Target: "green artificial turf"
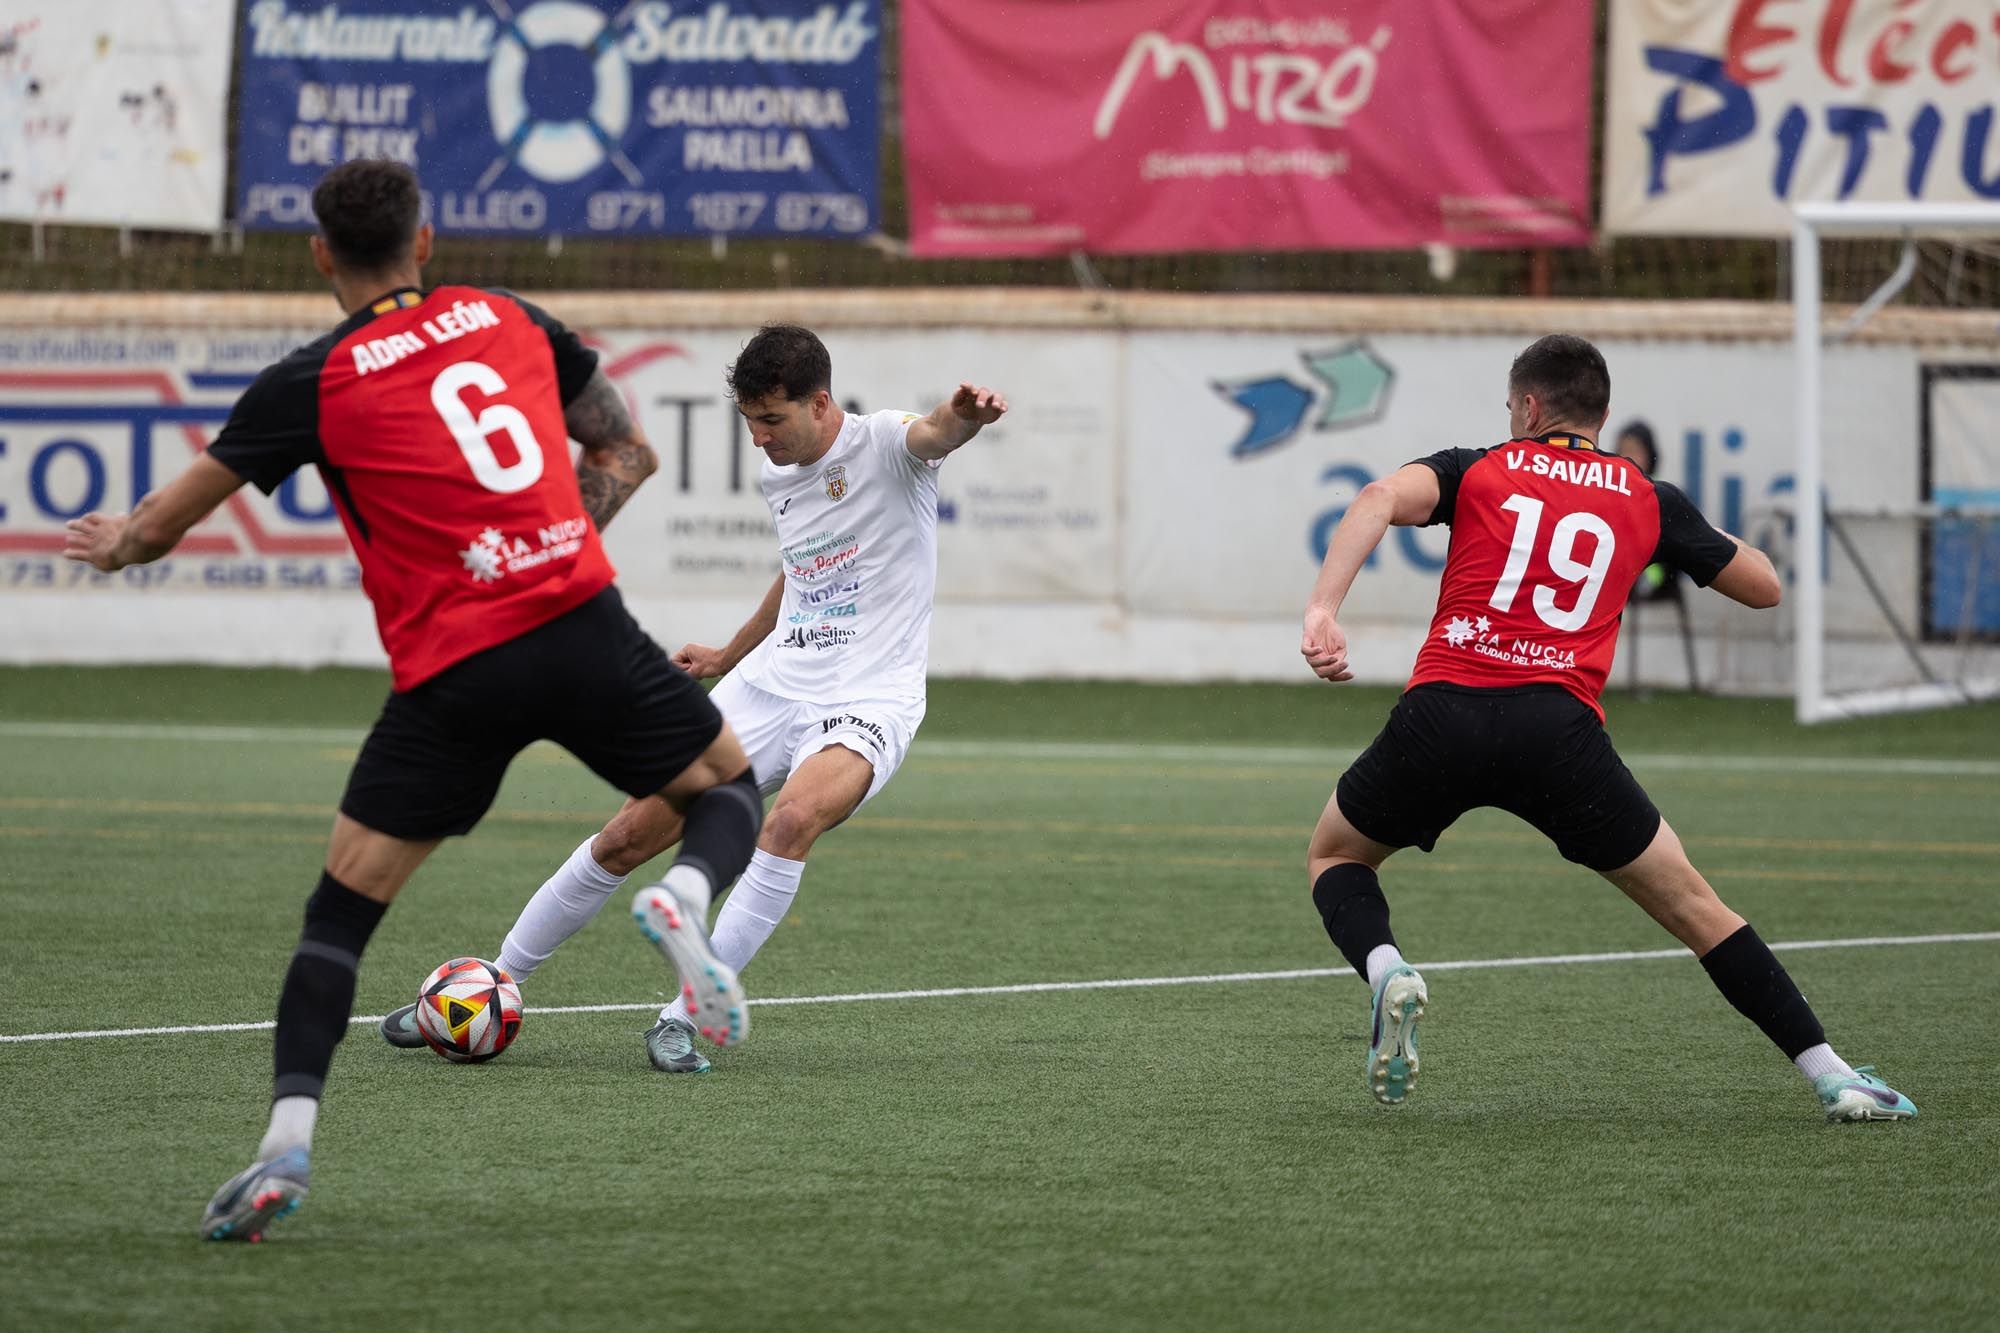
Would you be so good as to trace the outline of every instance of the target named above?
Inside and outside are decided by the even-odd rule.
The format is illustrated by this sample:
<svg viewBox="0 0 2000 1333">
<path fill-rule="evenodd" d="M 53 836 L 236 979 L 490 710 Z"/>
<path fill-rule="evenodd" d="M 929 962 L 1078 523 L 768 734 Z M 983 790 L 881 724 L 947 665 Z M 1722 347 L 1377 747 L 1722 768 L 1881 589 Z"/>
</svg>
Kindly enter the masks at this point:
<svg viewBox="0 0 2000 1333">
<path fill-rule="evenodd" d="M 672 982 L 625 917 L 623 896 L 532 979 L 520 1043 L 480 1068 L 390 1049 L 357 1026 L 336 1059 L 305 1206 L 257 1248 L 197 1242 L 199 1207 L 256 1145 L 269 1084 L 267 1031 L 0 1043 L 0 1327 L 341 1328 L 1038 1329 L 1988 1327 L 2000 1292 L 2000 942 L 1912 943 L 1783 953 L 1843 1055 L 1875 1064 L 1923 1108 L 1915 1124 L 1825 1126 L 1803 1081 L 1685 957 L 1431 972 L 1423 1079 L 1400 1111 L 1379 1109 L 1362 1089 L 1367 993 L 1352 975 L 757 1007 L 751 1040 L 698 1079 L 659 1076 L 644 1061 L 644 1012 L 535 1014 L 535 1006 L 659 1003 Z M 1336 968 L 1305 889 L 1303 842 L 1343 760 L 1372 735 L 1392 693 L 1378 690 L 938 682 L 913 756 L 884 795 L 816 848 L 797 907 L 745 978 L 756 998 Z M 377 673 L 186 669 L 0 671 L 0 1035 L 266 1019 L 350 758 L 385 686 Z M 1777 942 L 2000 931 L 2000 708 L 1796 730 L 1782 701 L 1611 698 L 1612 732 L 1721 894 Z M 1608 887 L 1502 815 L 1479 813 L 1383 873 L 1403 949 L 1420 964 L 1668 948 L 1673 942 Z M 438 853 L 386 919 L 363 965 L 357 1013 L 393 1008 L 445 956 L 494 953 L 521 902 L 618 802 L 570 759 L 544 746 L 522 756 L 487 824 Z"/>
</svg>

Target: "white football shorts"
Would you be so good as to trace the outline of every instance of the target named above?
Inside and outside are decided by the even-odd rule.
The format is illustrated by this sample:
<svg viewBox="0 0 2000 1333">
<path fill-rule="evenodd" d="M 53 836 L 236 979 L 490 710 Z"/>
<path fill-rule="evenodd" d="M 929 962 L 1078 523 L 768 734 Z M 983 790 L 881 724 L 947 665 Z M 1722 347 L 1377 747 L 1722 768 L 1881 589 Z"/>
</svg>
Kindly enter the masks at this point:
<svg viewBox="0 0 2000 1333">
<path fill-rule="evenodd" d="M 836 744 L 849 748 L 870 761 L 875 771 L 863 804 L 881 790 L 901 764 L 926 711 L 924 700 L 872 700 L 836 705 L 803 702 L 774 695 L 731 674 L 724 676 L 709 694 L 744 747 L 761 790 L 767 797 L 778 790 L 796 767 L 811 755 Z"/>
</svg>

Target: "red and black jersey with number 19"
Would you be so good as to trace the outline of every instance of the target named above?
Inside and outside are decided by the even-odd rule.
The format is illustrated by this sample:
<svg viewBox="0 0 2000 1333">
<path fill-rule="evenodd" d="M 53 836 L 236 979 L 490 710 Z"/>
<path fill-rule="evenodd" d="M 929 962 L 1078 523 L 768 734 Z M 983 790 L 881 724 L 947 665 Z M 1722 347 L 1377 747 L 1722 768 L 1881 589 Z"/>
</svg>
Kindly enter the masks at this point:
<svg viewBox="0 0 2000 1333">
<path fill-rule="evenodd" d="M 268 493 L 304 463 L 318 465 L 353 546 L 398 690 L 408 690 L 460 660 L 536 628 L 596 595 L 614 580 L 594 524 L 584 511 L 570 455 L 563 411 L 595 372 L 596 356 L 558 322 L 510 293 L 467 287 L 392 292 L 269 369 L 247 390 L 209 452 Z"/>
<path fill-rule="evenodd" d="M 1597 451 L 1587 438 L 1558 435 L 1514 441 L 1485 450 L 1451 450 L 1421 461 L 1439 472 L 1442 498 L 1432 522 L 1450 522 L 1452 535 L 1435 615 L 1409 684 L 1444 683 L 1493 688 L 1558 684 L 1603 715 L 1598 701 L 1612 663 L 1623 608 L 1636 579 L 1662 546 L 1662 505 L 1652 482 L 1631 461 Z"/>
</svg>

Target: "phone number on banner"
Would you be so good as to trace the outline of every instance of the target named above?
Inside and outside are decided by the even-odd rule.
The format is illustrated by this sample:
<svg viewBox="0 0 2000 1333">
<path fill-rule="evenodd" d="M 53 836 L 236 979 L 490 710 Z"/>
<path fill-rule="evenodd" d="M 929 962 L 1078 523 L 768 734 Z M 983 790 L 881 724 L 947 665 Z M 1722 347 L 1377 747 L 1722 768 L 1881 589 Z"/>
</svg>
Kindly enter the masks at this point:
<svg viewBox="0 0 2000 1333">
<path fill-rule="evenodd" d="M 834 193 L 725 191 L 693 194 L 683 201 L 693 230 L 724 233 L 774 227 L 780 232 L 857 234 L 869 228 L 869 212 L 866 200 L 856 193 Z M 657 192 L 612 191 L 593 194 L 587 199 L 586 216 L 591 230 L 613 232 L 665 228 L 669 216 L 668 196 Z"/>
<path fill-rule="evenodd" d="M 0 589 L 14 590 L 108 588 L 186 591 L 358 591 L 361 585 L 359 565 L 350 560 L 285 559 L 281 560 L 203 559 L 188 560 L 169 557 L 153 563 L 129 566 L 112 574 L 56 556 L 0 556 Z"/>
</svg>

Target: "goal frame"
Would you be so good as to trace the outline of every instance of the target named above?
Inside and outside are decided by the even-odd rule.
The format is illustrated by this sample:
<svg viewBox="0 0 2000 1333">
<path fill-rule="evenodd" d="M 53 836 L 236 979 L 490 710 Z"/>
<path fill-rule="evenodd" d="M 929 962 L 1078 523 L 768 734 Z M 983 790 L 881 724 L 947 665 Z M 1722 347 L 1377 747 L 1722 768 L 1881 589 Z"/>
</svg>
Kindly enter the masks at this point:
<svg viewBox="0 0 2000 1333">
<path fill-rule="evenodd" d="M 1794 325 L 1795 404 L 1794 623 L 1795 716 L 1800 725 L 1865 715 L 1953 705 L 2000 695 L 2000 682 L 1971 687 L 1943 682 L 1885 688 L 1834 697 L 1825 688 L 1825 580 L 1827 566 L 1821 397 L 1823 356 L 1821 240 L 1823 236 L 1909 236 L 1920 231 L 1977 231 L 2000 235 L 2000 203 L 1805 202 L 1794 208 L 1791 263 Z M 1863 318 L 1888 299 L 1908 276 L 1900 271 L 1860 311 Z"/>
</svg>

